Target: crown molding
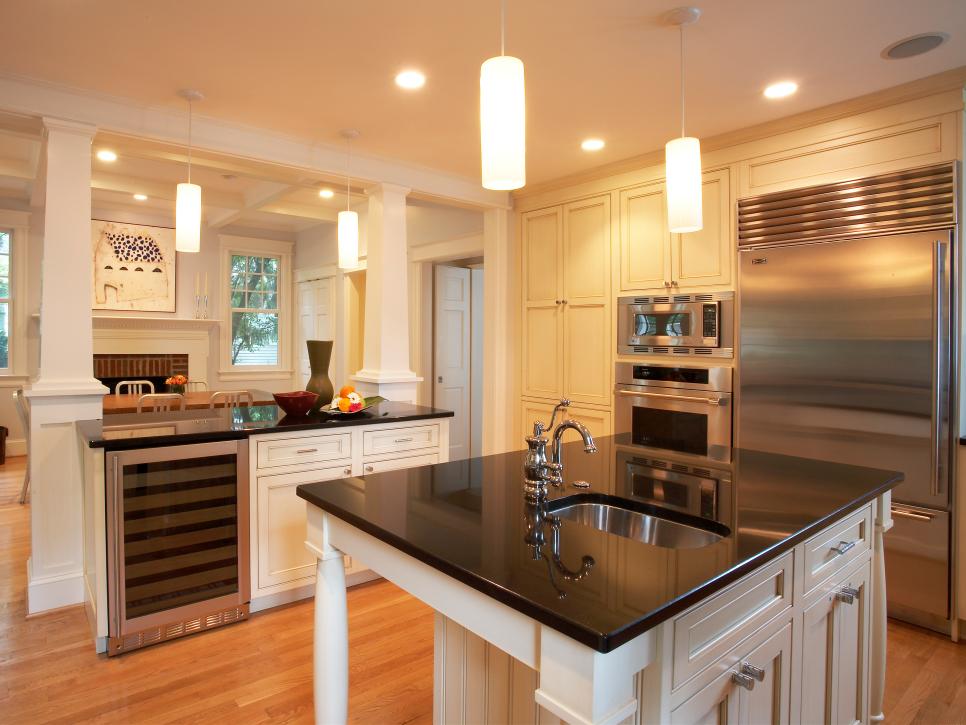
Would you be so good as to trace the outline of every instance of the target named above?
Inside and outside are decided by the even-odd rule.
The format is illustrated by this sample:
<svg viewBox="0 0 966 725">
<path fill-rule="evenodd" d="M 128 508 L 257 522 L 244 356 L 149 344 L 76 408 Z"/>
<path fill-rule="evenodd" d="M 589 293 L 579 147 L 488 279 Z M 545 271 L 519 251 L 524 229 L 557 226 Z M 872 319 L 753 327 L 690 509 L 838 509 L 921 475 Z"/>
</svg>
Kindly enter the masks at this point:
<svg viewBox="0 0 966 725">
<path fill-rule="evenodd" d="M 963 92 L 966 85 L 966 65 L 924 78 L 797 114 L 701 139 L 702 154 L 751 142 L 855 115 L 950 92 L 958 93 L 958 101 L 954 100 L 951 106 L 955 105 L 960 111 L 963 107 Z M 573 174 L 529 186 L 511 193 L 515 201 L 584 183 L 664 164 L 664 152 L 662 148 Z"/>
</svg>

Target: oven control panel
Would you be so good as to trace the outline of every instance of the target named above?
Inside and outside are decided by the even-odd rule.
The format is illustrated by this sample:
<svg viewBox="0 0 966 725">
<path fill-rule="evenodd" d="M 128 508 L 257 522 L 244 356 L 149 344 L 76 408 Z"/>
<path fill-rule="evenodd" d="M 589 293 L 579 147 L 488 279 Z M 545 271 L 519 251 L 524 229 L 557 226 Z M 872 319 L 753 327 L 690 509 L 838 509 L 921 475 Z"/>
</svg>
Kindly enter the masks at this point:
<svg viewBox="0 0 966 725">
<path fill-rule="evenodd" d="M 707 339 L 713 339 L 717 344 L 718 334 L 718 304 L 704 304 L 702 316 L 703 332 L 703 337 Z"/>
</svg>

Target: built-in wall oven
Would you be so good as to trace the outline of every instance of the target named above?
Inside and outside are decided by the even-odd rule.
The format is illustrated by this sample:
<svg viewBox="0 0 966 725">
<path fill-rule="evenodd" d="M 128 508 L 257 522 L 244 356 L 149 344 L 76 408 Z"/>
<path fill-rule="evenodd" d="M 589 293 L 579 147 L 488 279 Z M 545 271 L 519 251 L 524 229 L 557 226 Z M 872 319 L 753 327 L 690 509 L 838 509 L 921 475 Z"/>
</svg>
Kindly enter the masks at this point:
<svg viewBox="0 0 966 725">
<path fill-rule="evenodd" d="M 109 656 L 245 619 L 250 601 L 248 440 L 236 440 L 110 452 L 107 456 L 107 515 Z"/>
<path fill-rule="evenodd" d="M 615 430 L 619 441 L 659 455 L 669 454 L 698 462 L 708 461 L 730 463 L 732 447 L 732 369 L 724 366 L 694 367 L 648 364 L 618 363 L 616 367 L 615 410 Z"/>
<path fill-rule="evenodd" d="M 734 292 L 641 296 L 620 298 L 618 310 L 618 354 L 692 354 L 716 357 L 733 357 L 734 319 Z"/>
</svg>

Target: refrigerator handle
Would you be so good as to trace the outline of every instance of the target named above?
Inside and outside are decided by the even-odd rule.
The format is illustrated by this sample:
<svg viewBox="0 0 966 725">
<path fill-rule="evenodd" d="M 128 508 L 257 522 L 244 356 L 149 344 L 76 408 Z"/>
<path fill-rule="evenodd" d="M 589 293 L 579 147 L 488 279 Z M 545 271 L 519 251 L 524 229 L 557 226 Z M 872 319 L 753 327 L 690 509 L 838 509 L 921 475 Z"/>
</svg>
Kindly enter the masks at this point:
<svg viewBox="0 0 966 725">
<path fill-rule="evenodd" d="M 932 317 L 933 321 L 931 359 L 932 377 L 931 446 L 930 491 L 933 496 L 939 496 L 942 492 L 940 478 L 941 471 L 942 405 L 941 401 L 943 368 L 941 347 L 944 333 L 944 302 L 943 298 L 946 246 L 942 240 L 937 240 L 933 243 L 932 258 L 933 285 L 932 304 Z"/>
</svg>

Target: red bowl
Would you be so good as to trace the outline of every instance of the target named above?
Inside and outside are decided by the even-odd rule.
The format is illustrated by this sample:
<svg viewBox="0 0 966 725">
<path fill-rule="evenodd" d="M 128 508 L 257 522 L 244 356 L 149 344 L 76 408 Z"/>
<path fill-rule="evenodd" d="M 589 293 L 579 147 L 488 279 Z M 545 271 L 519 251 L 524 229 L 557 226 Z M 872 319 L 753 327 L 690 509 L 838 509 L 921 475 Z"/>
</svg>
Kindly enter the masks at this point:
<svg viewBox="0 0 966 725">
<path fill-rule="evenodd" d="M 289 416 L 298 417 L 306 416 L 318 401 L 319 395 L 310 391 L 305 390 L 285 393 L 274 393 L 273 397 L 277 405 Z"/>
</svg>

